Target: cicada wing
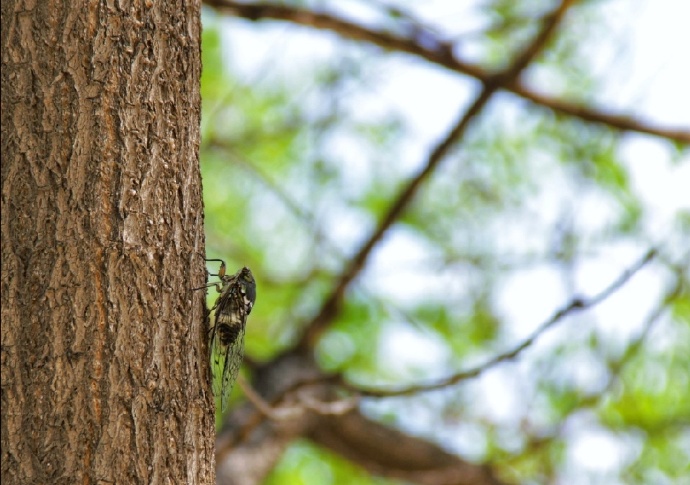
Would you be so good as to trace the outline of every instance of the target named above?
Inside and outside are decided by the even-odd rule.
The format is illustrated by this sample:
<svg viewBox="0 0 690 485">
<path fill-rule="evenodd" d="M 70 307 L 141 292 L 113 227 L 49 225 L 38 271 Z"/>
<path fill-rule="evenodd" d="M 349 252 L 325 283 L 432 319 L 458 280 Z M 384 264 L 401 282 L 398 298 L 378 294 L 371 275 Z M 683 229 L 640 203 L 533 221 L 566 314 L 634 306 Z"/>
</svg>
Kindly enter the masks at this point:
<svg viewBox="0 0 690 485">
<path fill-rule="evenodd" d="M 217 323 L 214 322 L 214 326 L 211 328 L 210 335 L 210 345 L 211 365 L 213 389 L 215 395 L 220 397 L 222 390 L 222 378 L 223 370 L 225 367 L 227 355 L 227 346 L 223 346 L 219 338 L 217 330 Z"/>
<path fill-rule="evenodd" d="M 224 364 L 222 376 L 221 393 L 221 408 L 223 412 L 227 409 L 230 394 L 235 383 L 243 360 L 244 350 L 244 337 L 245 329 L 243 324 L 236 338 L 231 344 L 226 346 Z"/>
<path fill-rule="evenodd" d="M 218 299 L 215 312 L 215 324 L 213 328 L 211 346 L 213 359 L 214 375 L 221 377 L 214 379 L 214 391 L 217 397 L 221 397 L 222 411 L 226 409 L 230 394 L 243 359 L 244 345 L 244 337 L 247 315 L 247 308 L 244 302 L 243 292 L 235 277 L 226 285 L 225 289 Z"/>
</svg>

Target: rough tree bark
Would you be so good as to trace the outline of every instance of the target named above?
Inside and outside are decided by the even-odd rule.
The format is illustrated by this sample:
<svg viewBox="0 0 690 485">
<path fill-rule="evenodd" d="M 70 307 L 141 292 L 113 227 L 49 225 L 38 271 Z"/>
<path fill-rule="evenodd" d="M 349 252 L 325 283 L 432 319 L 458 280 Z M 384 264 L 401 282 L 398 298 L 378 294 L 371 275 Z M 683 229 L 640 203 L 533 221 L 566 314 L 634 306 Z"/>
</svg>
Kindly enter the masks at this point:
<svg viewBox="0 0 690 485">
<path fill-rule="evenodd" d="M 200 107 L 200 1 L 158 2 L 34 2 L 17 0 L 2 4 L 2 483 L 210 483 L 214 481 L 214 423 L 208 371 L 202 292 L 190 292 L 204 281 L 204 246 L 198 158 Z"/>
</svg>

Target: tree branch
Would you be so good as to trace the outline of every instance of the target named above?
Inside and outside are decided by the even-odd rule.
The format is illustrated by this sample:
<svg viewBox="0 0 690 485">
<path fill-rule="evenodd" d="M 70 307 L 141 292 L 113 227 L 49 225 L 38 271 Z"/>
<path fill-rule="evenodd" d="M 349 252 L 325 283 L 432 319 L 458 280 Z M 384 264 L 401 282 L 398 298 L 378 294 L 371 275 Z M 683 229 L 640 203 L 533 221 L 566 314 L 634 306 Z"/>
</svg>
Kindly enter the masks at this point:
<svg viewBox="0 0 690 485">
<path fill-rule="evenodd" d="M 413 199 L 420 186 L 431 174 L 463 135 L 472 121 L 501 86 L 514 80 L 534 58 L 543 47 L 571 4 L 573 0 L 563 0 L 558 8 L 544 19 L 543 26 L 535 38 L 506 70 L 485 80 L 484 87 L 475 100 L 449 132 L 439 143 L 430 154 L 425 165 L 417 175 L 413 177 L 397 196 L 380 222 L 377 227 L 343 271 L 335 287 L 322 306 L 320 311 L 308 325 L 298 346 L 304 348 L 311 348 L 337 313 L 345 291 L 364 267 L 373 249 L 380 241 L 391 226 L 396 222 Z"/>
<path fill-rule="evenodd" d="M 264 368 L 258 368 L 254 375 L 254 389 L 240 384 L 251 395 L 250 401 L 239 406 L 228 415 L 216 443 L 216 457 L 219 483 L 231 483 L 235 485 L 255 485 L 262 482 L 291 442 L 301 437 L 305 437 L 349 460 L 376 475 L 394 477 L 412 483 L 442 485 L 508 485 L 498 479 L 490 467 L 470 463 L 421 438 L 411 436 L 365 417 L 357 410 L 347 409 L 354 400 L 339 401 L 339 382 L 322 376 L 311 355 L 293 353 L 279 357 Z M 309 384 L 308 392 L 304 387 L 305 382 Z"/>
<path fill-rule="evenodd" d="M 388 32 L 365 27 L 329 14 L 315 12 L 294 7 L 274 4 L 245 4 L 229 0 L 204 0 L 206 4 L 211 6 L 222 12 L 254 21 L 269 19 L 286 21 L 318 29 L 333 31 L 344 38 L 374 44 L 384 49 L 414 55 L 453 71 L 468 75 L 486 83 L 492 78 L 492 74 L 481 66 L 458 59 L 453 52 L 453 46 L 419 24 L 414 37 L 401 37 Z M 559 113 L 579 118 L 585 121 L 603 124 L 615 129 L 649 134 L 682 143 L 690 143 L 690 132 L 680 128 L 667 128 L 650 124 L 622 114 L 611 113 L 607 110 L 595 109 L 580 104 L 541 94 L 530 89 L 517 79 L 513 79 L 500 87 L 525 99 Z M 420 42 L 422 36 L 425 42 Z"/>
<path fill-rule="evenodd" d="M 348 383 L 345 387 L 363 397 L 374 397 L 378 398 L 410 395 L 428 391 L 441 389 L 480 375 L 497 364 L 514 359 L 535 342 L 538 337 L 555 324 L 571 314 L 591 308 L 603 301 L 620 288 L 634 275 L 655 257 L 657 253 L 655 249 L 651 249 L 639 260 L 632 266 L 622 273 L 618 278 L 602 291 L 589 299 L 574 298 L 566 305 L 557 311 L 537 328 L 528 338 L 511 350 L 497 356 L 482 365 L 469 370 L 454 374 L 434 383 L 418 385 L 397 389 L 384 389 L 354 386 Z"/>
<path fill-rule="evenodd" d="M 312 427 L 307 437 L 316 443 L 359 465 L 374 475 L 398 479 L 410 483 L 437 485 L 498 485 L 507 483 L 498 479 L 490 468 L 470 463 L 425 440 L 411 436 L 367 418 L 357 411 L 348 414 L 324 416 Z"/>
<path fill-rule="evenodd" d="M 549 445 L 564 434 L 571 424 L 569 417 L 586 409 L 594 409 L 601 404 L 605 396 L 609 395 L 614 387 L 621 384 L 622 379 L 621 374 L 624 368 L 638 353 L 654 326 L 668 309 L 668 305 L 674 300 L 682 297 L 683 281 L 680 275 L 671 289 L 667 291 L 660 304 L 656 306 L 646 318 L 639 333 L 628 345 L 623 354 L 616 358 L 608 360 L 605 364 L 608 370 L 608 375 L 605 382 L 598 391 L 578 398 L 569 402 L 560 419 L 550 430 L 539 429 L 536 433 L 527 433 L 528 439 L 525 448 L 529 450 L 529 454 L 535 454 L 537 450 Z M 531 425 L 526 425 L 524 429 L 529 430 Z M 620 399 L 619 395 L 614 399 Z"/>
<path fill-rule="evenodd" d="M 447 386 L 478 375 L 493 365 L 516 357 L 533 343 L 539 335 L 569 314 L 592 307 L 603 301 L 620 288 L 657 255 L 656 250 L 651 250 L 602 291 L 588 299 L 575 298 L 546 321 L 529 338 L 514 349 L 493 359 L 481 367 L 458 374 L 439 383 L 391 391 L 357 388 L 343 383 L 339 375 L 325 376 L 315 368 L 315 364 L 311 358 L 296 367 L 304 369 L 298 373 L 293 370 L 295 360 L 301 361 L 306 358 L 297 354 L 285 356 L 271 364 L 264 372 L 279 374 L 271 377 L 259 376 L 261 387 L 270 390 L 270 397 L 240 383 L 255 409 L 244 406 L 230 416 L 230 423 L 219 436 L 217 447 L 219 464 L 229 459 L 235 467 L 247 462 L 252 463 L 260 462 L 268 456 L 274 461 L 291 440 L 303 435 L 314 442 L 361 466 L 373 474 L 392 477 L 419 484 L 502 484 L 490 467 L 471 464 L 420 438 L 413 437 L 362 416 L 359 411 L 346 412 L 356 400 L 338 401 L 336 388 L 346 387 L 360 396 L 382 397 L 407 395 Z M 666 305 L 662 305 L 648 317 L 642 334 L 632 346 L 637 348 Z M 681 283 L 677 283 L 663 301 L 668 302 L 680 294 Z M 302 374 L 289 382 L 285 382 L 285 375 L 293 377 L 297 374 Z M 275 382 L 284 383 L 283 389 L 276 389 Z"/>
</svg>

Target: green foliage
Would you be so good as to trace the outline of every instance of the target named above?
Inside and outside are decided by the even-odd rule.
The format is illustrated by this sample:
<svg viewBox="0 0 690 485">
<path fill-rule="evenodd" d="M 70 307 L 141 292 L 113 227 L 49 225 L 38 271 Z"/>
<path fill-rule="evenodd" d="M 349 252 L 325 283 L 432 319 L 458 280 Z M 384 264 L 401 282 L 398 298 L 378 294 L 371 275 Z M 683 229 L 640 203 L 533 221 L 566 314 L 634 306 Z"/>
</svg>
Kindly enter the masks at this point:
<svg viewBox="0 0 690 485">
<path fill-rule="evenodd" d="M 616 479 L 632 483 L 655 483 L 657 477 L 679 478 L 687 471 L 690 347 L 690 300 L 687 271 L 690 219 L 687 208 L 673 213 L 674 224 L 661 236 L 648 226 L 654 210 L 640 195 L 619 133 L 500 95 L 472 124 L 471 130 L 422 187 L 367 262 L 364 271 L 346 293 L 339 312 L 315 349 L 318 365 L 355 383 L 416 384 L 472 367 L 520 343 L 572 294 L 593 295 L 612 278 L 610 271 L 594 280 L 582 278 L 582 261 L 603 268 L 629 260 L 628 251 L 660 244 L 664 260 L 639 279 L 661 286 L 654 278 L 682 278 L 686 285 L 681 293 L 664 304 L 665 314 L 651 329 L 649 338 L 632 351 L 636 333 L 628 329 L 644 322 L 645 315 L 587 313 L 562 320 L 513 362 L 500 365 L 496 373 L 505 373 L 498 398 L 481 387 L 482 379 L 384 407 L 377 419 L 403 428 L 420 415 L 433 416 L 418 426 L 434 439 L 439 432 L 460 423 L 479 431 L 485 443 L 471 451 L 510 479 L 526 483 L 583 483 L 590 475 L 562 476 L 572 469 L 572 425 L 587 417 L 592 428 L 602 429 L 639 455 L 613 471 Z M 422 167 L 436 139 L 418 142 L 415 125 L 398 110 L 382 108 L 379 102 L 389 94 L 376 87 L 400 67 L 362 47 L 343 44 L 325 59 L 267 77 L 242 75 L 223 62 L 219 27 L 209 14 L 204 27 L 202 161 L 208 256 L 225 258 L 231 270 L 247 264 L 257 279 L 258 297 L 247 328 L 247 354 L 252 360 L 268 361 L 298 340 L 308 321 L 315 316 L 348 261 L 390 208 L 391 202 Z M 595 36 L 582 33 L 606 27 L 595 17 L 599 2 L 580 2 L 570 25 L 528 71 L 536 86 L 544 82 L 556 94 L 591 102 L 599 84 L 587 59 Z M 552 2 L 497 0 L 483 3 L 488 25 L 478 38 L 483 66 L 503 67 L 535 32 L 534 18 L 552 8 Z M 266 483 L 385 483 L 311 444 L 294 443 Z M 415 347 L 387 362 L 383 356 L 401 328 L 437 349 L 437 362 L 414 366 Z M 509 394 L 515 402 L 508 417 L 492 415 L 492 405 Z M 534 286 L 512 284 L 545 271 L 551 279 Z M 386 24 L 394 32 L 407 17 L 391 11 Z M 683 158 L 684 147 L 666 146 L 670 160 Z M 608 330 L 605 324 L 624 318 L 626 332 Z M 511 287 L 522 296 L 505 304 Z M 634 297 L 620 308 L 636 304 Z"/>
<path fill-rule="evenodd" d="M 370 303 L 353 298 L 348 300 L 343 309 L 339 318 L 321 344 L 318 353 L 318 358 L 324 369 L 330 372 L 343 371 L 357 375 L 363 375 L 372 376 L 376 375 L 376 359 L 382 322 L 382 315 L 380 310 Z"/>
<path fill-rule="evenodd" d="M 275 485 L 288 483 L 298 485 L 333 485 L 345 483 L 363 485 L 392 485 L 398 482 L 373 477 L 366 472 L 354 466 L 345 460 L 306 442 L 302 441 L 292 444 L 283 457 L 281 461 L 264 483 L 268 485 Z"/>
</svg>

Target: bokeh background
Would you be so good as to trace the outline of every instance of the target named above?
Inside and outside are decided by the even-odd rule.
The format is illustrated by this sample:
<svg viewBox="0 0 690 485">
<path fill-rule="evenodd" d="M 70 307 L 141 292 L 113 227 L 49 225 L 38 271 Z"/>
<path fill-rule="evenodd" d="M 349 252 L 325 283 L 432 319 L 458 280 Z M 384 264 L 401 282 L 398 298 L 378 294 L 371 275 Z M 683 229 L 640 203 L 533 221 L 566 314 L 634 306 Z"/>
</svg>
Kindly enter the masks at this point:
<svg viewBox="0 0 690 485">
<path fill-rule="evenodd" d="M 687 145 L 690 129 L 689 2 L 647 0 L 575 1 L 542 50 L 518 78 L 521 87 L 546 101 L 539 103 L 503 88 L 493 95 L 374 244 L 362 265 L 352 261 L 381 225 L 397 197 L 428 163 L 431 154 L 483 88 L 478 78 L 373 40 L 349 40 L 347 32 L 314 24 L 299 12 L 321 14 L 407 42 L 429 52 L 450 52 L 454 58 L 490 74 L 507 68 L 539 32 L 544 17 L 558 5 L 544 0 L 390 1 L 282 1 L 283 20 L 251 15 L 233 2 L 211 1 L 203 13 L 202 160 L 208 257 L 226 259 L 231 270 L 249 265 L 258 281 L 258 298 L 247 327 L 244 376 L 251 387 L 259 372 L 300 344 L 349 268 L 357 269 L 309 349 L 320 372 L 343 376 L 342 400 L 357 395 L 357 389 L 414 388 L 402 397 L 363 397 L 356 408 L 368 418 L 435 445 L 467 461 L 491 468 L 503 483 L 604 484 L 690 484 L 690 156 Z M 264 480 L 265 484 L 396 483 L 304 438 L 296 437 Z M 431 391 L 413 389 L 477 367 L 481 372 Z M 240 385 L 236 386 L 228 416 L 218 415 L 219 431 L 247 398 Z M 559 102 L 603 115 L 598 121 L 552 109 Z M 518 347 L 515 358 L 486 364 Z M 629 129 L 607 122 L 619 116 Z M 653 257 L 640 267 L 636 266 L 647 253 Z"/>
</svg>

